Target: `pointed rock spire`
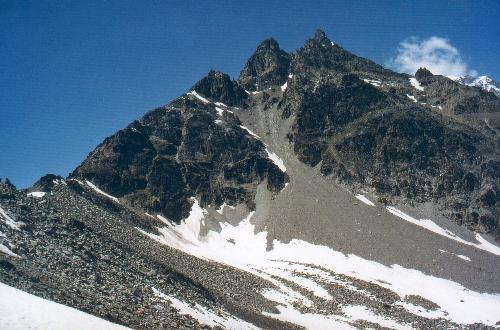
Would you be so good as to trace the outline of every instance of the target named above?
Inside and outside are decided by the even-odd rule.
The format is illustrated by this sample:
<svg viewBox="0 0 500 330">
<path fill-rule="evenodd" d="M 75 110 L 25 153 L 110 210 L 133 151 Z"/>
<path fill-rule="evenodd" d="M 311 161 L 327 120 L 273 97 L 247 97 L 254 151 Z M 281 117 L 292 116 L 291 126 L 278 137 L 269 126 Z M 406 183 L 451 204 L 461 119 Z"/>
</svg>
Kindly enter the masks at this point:
<svg viewBox="0 0 500 330">
<path fill-rule="evenodd" d="M 241 72 L 238 80 L 245 89 L 251 91 L 261 90 L 272 86 L 281 85 L 287 80 L 290 64 L 290 55 L 281 49 L 280 48 L 278 43 L 274 38 L 270 38 L 263 41 L 257 48 L 255 52 L 250 58 Z"/>
<path fill-rule="evenodd" d="M 418 69 L 415 74 L 415 78 L 420 82 L 420 81 L 430 77 L 433 77 L 433 75 L 427 68 L 423 67 L 422 67 Z"/>
</svg>

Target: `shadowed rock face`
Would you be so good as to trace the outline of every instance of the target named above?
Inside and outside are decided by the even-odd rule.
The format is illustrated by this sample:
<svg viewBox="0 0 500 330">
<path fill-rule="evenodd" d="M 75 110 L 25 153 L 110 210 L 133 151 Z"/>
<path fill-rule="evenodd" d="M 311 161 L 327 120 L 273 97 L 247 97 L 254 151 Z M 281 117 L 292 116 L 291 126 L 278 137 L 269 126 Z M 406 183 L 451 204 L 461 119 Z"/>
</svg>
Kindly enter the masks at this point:
<svg viewBox="0 0 500 330">
<path fill-rule="evenodd" d="M 247 95 L 243 88 L 241 87 L 226 74 L 211 70 L 207 76 L 202 79 L 192 87 L 192 89 L 205 96 L 219 101 L 230 106 L 239 106 L 243 105 L 247 97 Z"/>
<path fill-rule="evenodd" d="M 175 100 L 168 105 L 154 110 L 104 141 L 87 158 L 69 177 L 90 180 L 107 193 L 124 199 L 133 207 L 162 213 L 172 220 L 177 221 L 187 216 L 191 206 L 189 198 L 195 196 L 199 199 L 202 206 L 209 205 L 220 206 L 223 202 L 234 204 L 244 202 L 252 209 L 256 185 L 266 179 L 268 188 L 274 192 L 280 192 L 288 178 L 268 157 L 263 143 L 249 134 L 240 125 L 239 119 L 226 110 L 221 117 L 217 113 L 213 104 L 206 104 L 193 97 L 184 96 Z M 209 97 L 215 98 L 218 85 L 222 78 L 212 73 L 194 86 L 203 86 L 198 91 L 206 90 L 214 91 Z M 219 94 L 228 103 L 227 94 Z M 211 82 L 217 85 L 213 88 L 209 86 Z"/>
<path fill-rule="evenodd" d="M 270 38 L 264 41 L 258 46 L 256 51 L 250 58 L 241 72 L 238 81 L 246 90 L 251 91 L 262 90 L 271 86 L 282 85 L 287 79 L 290 67 L 290 55 L 281 49 L 275 39 Z"/>
</svg>

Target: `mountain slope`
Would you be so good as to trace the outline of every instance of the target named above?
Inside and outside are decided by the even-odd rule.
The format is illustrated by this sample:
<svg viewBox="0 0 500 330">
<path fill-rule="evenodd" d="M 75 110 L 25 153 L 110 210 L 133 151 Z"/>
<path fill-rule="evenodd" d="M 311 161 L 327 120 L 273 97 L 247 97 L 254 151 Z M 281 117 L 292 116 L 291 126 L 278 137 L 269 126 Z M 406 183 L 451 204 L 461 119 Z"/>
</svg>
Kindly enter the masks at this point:
<svg viewBox="0 0 500 330">
<path fill-rule="evenodd" d="M 499 321 L 496 311 L 500 308 L 500 249 L 485 233 L 498 238 L 499 155 L 498 136 L 484 119 L 498 113 L 498 97 L 420 69 L 414 76 L 392 72 L 369 60 L 355 56 L 329 40 L 320 30 L 299 49 L 288 55 L 273 38 L 264 41 L 250 57 L 236 82 L 224 73 L 211 71 L 187 92 L 166 105 L 156 109 L 106 139 L 65 179 L 51 175 L 44 176 L 30 189 L 24 192 L 0 183 L 0 282 L 119 324 L 134 328 L 319 329 L 388 328 L 395 329 L 493 329 Z"/>
</svg>

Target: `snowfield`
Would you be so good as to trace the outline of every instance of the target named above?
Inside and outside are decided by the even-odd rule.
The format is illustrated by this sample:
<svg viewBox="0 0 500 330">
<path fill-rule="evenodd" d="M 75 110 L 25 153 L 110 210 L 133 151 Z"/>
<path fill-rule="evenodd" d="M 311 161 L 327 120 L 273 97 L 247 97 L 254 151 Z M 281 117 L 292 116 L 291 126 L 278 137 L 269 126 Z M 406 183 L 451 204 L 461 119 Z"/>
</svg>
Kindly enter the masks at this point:
<svg viewBox="0 0 500 330">
<path fill-rule="evenodd" d="M 116 324 L 64 305 L 38 297 L 2 283 L 0 283 L 0 329 L 7 330 L 48 329 L 54 330 L 81 329 L 107 329 L 112 330 L 117 329 L 129 329 L 129 328 Z"/>
<path fill-rule="evenodd" d="M 160 235 L 140 231 L 145 235 L 161 243 L 186 252 L 200 258 L 220 262 L 246 271 L 267 280 L 278 288 L 261 292 L 265 298 L 277 303 L 280 314 L 264 313 L 277 319 L 290 321 L 312 329 L 350 328 L 349 322 L 364 320 L 395 329 L 412 328 L 406 324 L 379 315 L 363 306 L 345 306 L 343 315 L 312 312 L 303 313 L 296 306 L 307 308 L 320 308 L 309 298 L 294 288 L 294 284 L 311 293 L 315 300 L 327 301 L 332 298 L 323 283 L 333 283 L 342 285 L 349 290 L 360 292 L 353 284 L 338 278 L 335 273 L 374 283 L 397 294 L 402 300 L 396 304 L 411 313 L 428 318 L 442 318 L 462 324 L 470 324 L 478 322 L 494 326 L 499 319 L 498 312 L 500 308 L 500 295 L 475 292 L 465 288 L 459 283 L 425 274 L 420 271 L 395 265 L 388 266 L 350 254 L 341 253 L 326 246 L 316 245 L 302 240 L 294 239 L 287 244 L 274 239 L 271 250 L 267 250 L 267 231 L 255 232 L 255 227 L 250 221 L 254 213 L 250 212 L 243 220 L 236 225 L 221 223 L 221 232 L 209 231 L 206 236 L 199 236 L 200 229 L 208 212 L 202 208 L 194 198 L 190 216 L 179 225 L 166 223 L 165 227 L 159 229 Z M 410 295 L 417 295 L 437 304 L 440 309 L 429 311 L 405 301 L 404 298 Z"/>
</svg>

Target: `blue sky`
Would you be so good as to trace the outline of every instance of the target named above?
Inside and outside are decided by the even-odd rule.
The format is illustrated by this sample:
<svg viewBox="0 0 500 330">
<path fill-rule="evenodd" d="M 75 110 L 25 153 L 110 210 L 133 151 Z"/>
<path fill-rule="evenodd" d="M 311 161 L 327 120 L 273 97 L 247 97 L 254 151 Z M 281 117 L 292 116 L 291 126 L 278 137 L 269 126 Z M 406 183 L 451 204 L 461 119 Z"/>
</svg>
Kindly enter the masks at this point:
<svg viewBox="0 0 500 330">
<path fill-rule="evenodd" d="M 500 1 L 319 1 L 240 1 L 4 1 L 0 1 L 0 178 L 8 177 L 19 187 L 27 187 L 46 172 L 65 176 L 81 162 L 93 148 L 105 138 L 154 107 L 164 104 L 184 92 L 211 69 L 221 70 L 236 78 L 247 59 L 263 39 L 273 36 L 285 50 L 292 51 L 302 46 L 305 39 L 311 36 L 316 28 L 322 28 L 332 40 L 354 53 L 371 59 L 381 64 L 394 65 L 394 58 L 402 52 L 400 43 L 406 40 L 420 47 L 434 35 L 458 52 L 452 60 L 466 67 L 467 72 L 473 71 L 500 79 L 500 68 L 497 63 L 500 51 Z"/>
</svg>

